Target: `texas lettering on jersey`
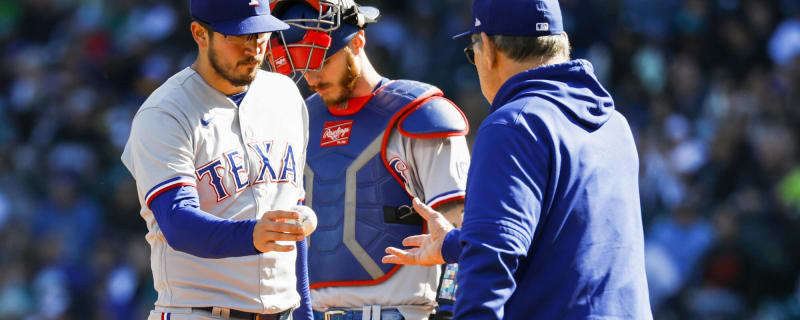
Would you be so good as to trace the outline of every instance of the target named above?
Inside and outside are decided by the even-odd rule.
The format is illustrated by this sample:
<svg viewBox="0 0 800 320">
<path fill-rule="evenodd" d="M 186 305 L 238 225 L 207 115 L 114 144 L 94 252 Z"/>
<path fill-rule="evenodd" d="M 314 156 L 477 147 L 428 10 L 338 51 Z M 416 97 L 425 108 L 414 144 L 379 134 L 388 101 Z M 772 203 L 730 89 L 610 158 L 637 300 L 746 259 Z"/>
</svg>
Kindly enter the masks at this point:
<svg viewBox="0 0 800 320">
<path fill-rule="evenodd" d="M 220 156 L 196 169 L 195 173 L 198 181 L 198 185 L 204 182 L 209 184 L 217 195 L 217 203 L 227 199 L 231 194 L 231 190 L 237 194 L 252 185 L 268 182 L 281 183 L 289 182 L 297 186 L 296 175 L 297 173 L 293 147 L 288 143 L 278 147 L 283 147 L 282 152 L 272 152 L 276 145 L 271 141 L 248 143 L 248 147 L 260 157 L 260 166 L 255 180 L 250 181 L 248 173 L 244 166 L 244 154 L 242 150 L 232 150 L 225 152 Z M 233 183 L 227 187 L 224 182 L 226 175 L 232 176 Z"/>
</svg>

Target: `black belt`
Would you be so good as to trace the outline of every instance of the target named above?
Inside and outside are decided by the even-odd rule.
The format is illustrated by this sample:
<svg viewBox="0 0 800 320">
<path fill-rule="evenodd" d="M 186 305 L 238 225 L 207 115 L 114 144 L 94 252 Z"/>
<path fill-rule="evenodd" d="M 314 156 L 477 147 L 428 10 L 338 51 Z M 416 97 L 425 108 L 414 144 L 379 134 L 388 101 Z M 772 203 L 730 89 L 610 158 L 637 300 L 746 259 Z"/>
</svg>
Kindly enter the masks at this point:
<svg viewBox="0 0 800 320">
<path fill-rule="evenodd" d="M 288 319 L 288 315 L 291 313 L 292 309 L 289 309 L 278 313 L 272 314 L 261 314 L 229 309 L 229 317 L 232 318 L 242 319 L 261 320 L 281 320 Z M 194 309 L 206 311 L 213 314 L 213 307 L 201 307 L 199 308 L 192 308 Z"/>
</svg>

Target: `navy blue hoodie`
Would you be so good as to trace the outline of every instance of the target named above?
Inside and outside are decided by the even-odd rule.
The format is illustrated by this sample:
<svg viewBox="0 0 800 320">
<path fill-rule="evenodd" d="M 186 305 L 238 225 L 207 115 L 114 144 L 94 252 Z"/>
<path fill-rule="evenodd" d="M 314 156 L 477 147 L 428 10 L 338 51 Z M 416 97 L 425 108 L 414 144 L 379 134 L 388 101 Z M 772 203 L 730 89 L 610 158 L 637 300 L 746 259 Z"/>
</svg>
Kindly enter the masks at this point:
<svg viewBox="0 0 800 320">
<path fill-rule="evenodd" d="M 442 253 L 447 262 L 458 262 L 455 319 L 651 319 L 643 255 L 643 236 L 638 187 L 638 157 L 631 131 L 624 117 L 615 111 L 613 99 L 597 80 L 589 61 L 575 60 L 571 62 L 532 69 L 513 76 L 501 87 L 492 104 L 490 114 L 480 127 L 473 150 L 467 185 L 463 227 L 446 235 Z"/>
</svg>

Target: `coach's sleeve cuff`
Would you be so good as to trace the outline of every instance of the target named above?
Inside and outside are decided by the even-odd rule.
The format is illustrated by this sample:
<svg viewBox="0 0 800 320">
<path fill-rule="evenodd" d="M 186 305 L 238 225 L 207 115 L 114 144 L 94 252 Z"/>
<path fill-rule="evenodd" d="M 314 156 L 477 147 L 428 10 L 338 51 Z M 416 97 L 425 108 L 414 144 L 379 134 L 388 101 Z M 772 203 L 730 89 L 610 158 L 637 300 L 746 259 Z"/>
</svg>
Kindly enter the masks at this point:
<svg viewBox="0 0 800 320">
<path fill-rule="evenodd" d="M 443 243 L 441 252 L 442 256 L 446 263 L 457 263 L 460 255 L 462 247 L 460 241 L 460 237 L 461 229 L 454 229 L 447 233 Z"/>
</svg>

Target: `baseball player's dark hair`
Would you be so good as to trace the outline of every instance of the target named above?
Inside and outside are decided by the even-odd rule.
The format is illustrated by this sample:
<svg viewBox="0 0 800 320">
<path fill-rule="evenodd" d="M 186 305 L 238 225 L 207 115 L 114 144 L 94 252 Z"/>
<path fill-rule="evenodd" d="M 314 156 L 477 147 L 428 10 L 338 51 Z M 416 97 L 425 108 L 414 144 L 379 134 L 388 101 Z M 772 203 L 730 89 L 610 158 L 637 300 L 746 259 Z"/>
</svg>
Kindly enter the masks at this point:
<svg viewBox="0 0 800 320">
<path fill-rule="evenodd" d="M 195 18 L 193 21 L 196 22 L 202 26 L 207 31 L 209 35 L 209 39 L 212 37 L 215 31 L 215 29 L 209 24 L 199 20 Z"/>
<path fill-rule="evenodd" d="M 518 62 L 522 62 L 534 59 L 546 61 L 555 58 L 562 58 L 566 61 L 570 59 L 571 47 L 567 37 L 563 34 L 555 35 L 534 37 L 528 36 L 487 35 L 496 46 L 498 50 L 502 52 L 509 58 Z M 481 41 L 480 34 L 472 34 L 473 42 L 478 43 Z"/>
</svg>

